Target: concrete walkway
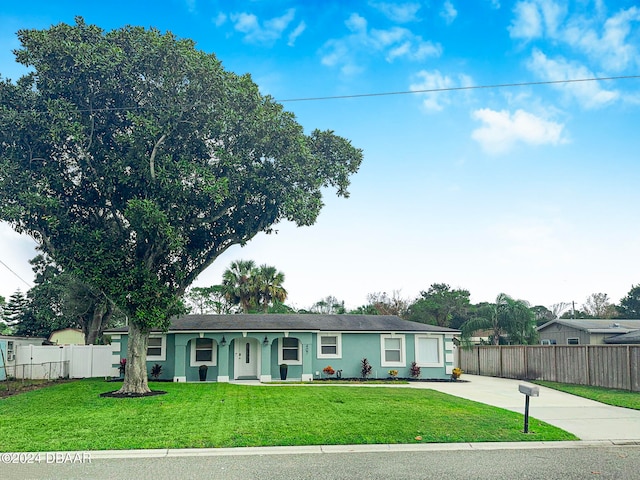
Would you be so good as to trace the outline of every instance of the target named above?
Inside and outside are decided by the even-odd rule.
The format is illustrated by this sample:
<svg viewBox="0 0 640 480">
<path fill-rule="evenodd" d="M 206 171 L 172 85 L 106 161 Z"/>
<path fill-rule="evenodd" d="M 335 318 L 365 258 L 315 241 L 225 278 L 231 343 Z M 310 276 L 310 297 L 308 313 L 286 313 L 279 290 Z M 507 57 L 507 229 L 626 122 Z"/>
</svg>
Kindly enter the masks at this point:
<svg viewBox="0 0 640 480">
<path fill-rule="evenodd" d="M 640 411 L 606 405 L 598 402 L 540 386 L 540 397 L 531 397 L 529 412 L 530 416 L 573 433 L 582 440 L 592 441 L 605 440 L 628 443 L 636 442 L 640 444 Z M 463 378 L 467 382 L 449 382 L 443 383 L 419 382 L 411 383 L 412 388 L 426 388 L 509 410 L 524 413 L 525 396 L 518 391 L 519 384 L 527 382 L 516 380 L 463 374 Z"/>
</svg>

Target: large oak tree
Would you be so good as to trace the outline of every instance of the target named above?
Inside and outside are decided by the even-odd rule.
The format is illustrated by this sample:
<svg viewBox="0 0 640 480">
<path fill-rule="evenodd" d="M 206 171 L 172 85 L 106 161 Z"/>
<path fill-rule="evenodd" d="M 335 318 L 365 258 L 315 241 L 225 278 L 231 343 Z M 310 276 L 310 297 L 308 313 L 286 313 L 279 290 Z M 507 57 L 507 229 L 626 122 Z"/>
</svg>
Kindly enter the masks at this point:
<svg viewBox="0 0 640 480">
<path fill-rule="evenodd" d="M 329 131 L 314 131 L 307 136 L 292 114 L 268 96 L 262 96 L 249 76 L 227 72 L 215 56 L 196 49 L 193 42 L 151 29 L 129 26 L 107 32 L 78 18 L 75 25 L 60 24 L 44 30 L 19 30 L 20 48 L 15 52 L 17 60 L 33 72 L 15 81 L 0 82 L 0 219 L 8 222 L 18 231 L 30 234 L 62 269 L 99 289 L 129 316 L 129 329 L 126 376 L 121 391 L 129 395 L 148 392 L 145 360 L 149 330 L 168 327 L 170 317 L 184 310 L 180 298 L 192 281 L 232 244 L 244 244 L 260 232 L 269 232 L 274 223 L 286 219 L 300 226 L 313 224 L 322 208 L 322 189 L 334 186 L 339 196 L 348 196 L 349 177 L 358 170 L 363 155 L 346 140 Z"/>
</svg>

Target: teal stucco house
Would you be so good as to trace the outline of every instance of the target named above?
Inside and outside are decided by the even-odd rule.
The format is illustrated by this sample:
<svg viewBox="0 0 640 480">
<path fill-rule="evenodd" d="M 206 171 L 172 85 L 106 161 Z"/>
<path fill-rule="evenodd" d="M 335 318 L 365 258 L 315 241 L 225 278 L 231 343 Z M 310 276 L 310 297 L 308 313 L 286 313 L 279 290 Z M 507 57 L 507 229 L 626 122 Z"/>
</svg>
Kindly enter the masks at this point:
<svg viewBox="0 0 640 480">
<path fill-rule="evenodd" d="M 147 353 L 147 370 L 157 363 L 163 366 L 160 378 L 181 382 L 198 381 L 200 365 L 207 365 L 207 381 L 227 382 L 237 380 L 251 379 L 266 382 L 280 380 L 280 365 L 287 364 L 287 379 L 308 381 L 326 377 L 322 370 L 329 365 L 344 378 L 360 377 L 362 359 L 366 358 L 372 367 L 370 378 L 388 378 L 390 370 L 398 370 L 398 377 L 409 377 L 412 361 L 419 365 L 422 379 L 446 379 L 450 377 L 456 357 L 454 339 L 460 332 L 447 328 L 407 321 L 396 316 L 372 315 L 323 315 L 319 314 L 255 315 L 190 315 L 173 318 L 167 332 L 151 331 Z M 114 370 L 127 352 L 127 327 L 106 330 L 111 337 Z"/>
</svg>

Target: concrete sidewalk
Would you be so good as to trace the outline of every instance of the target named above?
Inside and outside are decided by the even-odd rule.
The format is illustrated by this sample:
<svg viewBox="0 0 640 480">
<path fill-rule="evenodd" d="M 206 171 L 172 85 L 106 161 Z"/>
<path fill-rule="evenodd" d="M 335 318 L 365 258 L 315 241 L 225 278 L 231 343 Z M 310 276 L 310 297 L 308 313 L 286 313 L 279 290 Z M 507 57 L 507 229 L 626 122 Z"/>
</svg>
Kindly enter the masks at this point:
<svg viewBox="0 0 640 480">
<path fill-rule="evenodd" d="M 582 440 L 593 441 L 605 440 L 614 441 L 631 441 L 640 442 L 640 411 L 606 405 L 598 402 L 540 386 L 540 396 L 530 398 L 530 416 L 573 433 Z M 524 413 L 525 396 L 518 391 L 518 384 L 527 382 L 516 380 L 463 374 L 464 382 L 412 382 L 411 387 L 431 389 L 486 404 L 517 412 Z"/>
</svg>

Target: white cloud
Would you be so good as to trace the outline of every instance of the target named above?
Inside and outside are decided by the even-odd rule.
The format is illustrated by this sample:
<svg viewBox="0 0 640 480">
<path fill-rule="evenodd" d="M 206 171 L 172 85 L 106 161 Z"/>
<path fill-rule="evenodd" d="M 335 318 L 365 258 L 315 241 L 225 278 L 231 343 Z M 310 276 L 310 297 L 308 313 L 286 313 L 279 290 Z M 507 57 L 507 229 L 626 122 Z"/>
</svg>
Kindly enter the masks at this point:
<svg viewBox="0 0 640 480">
<path fill-rule="evenodd" d="M 294 46 L 296 39 L 303 33 L 306 28 L 306 23 L 302 20 L 295 29 L 289 34 L 288 39 L 288 45 L 290 46 Z"/>
<path fill-rule="evenodd" d="M 352 33 L 343 38 L 328 40 L 321 49 L 321 61 L 323 65 L 334 67 L 340 67 L 344 73 L 363 71 L 362 62 L 363 57 L 381 53 L 388 62 L 392 62 L 397 59 L 406 59 L 412 61 L 420 61 L 430 57 L 439 57 L 442 52 L 442 47 L 413 34 L 410 30 L 400 27 L 394 27 L 387 29 L 369 29 L 367 20 L 354 12 L 344 23 Z"/>
<path fill-rule="evenodd" d="M 595 78 L 596 75 L 583 66 L 575 62 L 569 62 L 563 58 L 551 59 L 538 49 L 534 49 L 527 67 L 545 81 L 556 81 Z M 596 81 L 590 81 L 588 82 L 574 82 L 566 84 L 558 84 L 554 86 L 577 100 L 584 108 L 594 108 L 601 107 L 614 101 L 619 98 L 619 92 L 608 90 L 602 88 L 600 83 Z"/>
<path fill-rule="evenodd" d="M 542 35 L 542 20 L 541 15 L 535 3 L 531 2 L 518 2 L 514 9 L 515 17 L 508 29 L 512 38 L 520 38 L 529 39 L 539 37 Z"/>
<path fill-rule="evenodd" d="M 629 67 L 635 67 L 639 65 L 638 58 L 638 50 L 634 44 L 627 41 L 631 30 L 632 22 L 640 22 L 640 8 L 632 7 L 626 10 L 622 10 L 613 16 L 606 19 L 602 26 L 596 25 L 581 18 L 570 21 L 563 33 L 563 39 L 571 46 L 584 52 L 599 62 L 605 68 L 612 71 L 621 71 Z"/>
<path fill-rule="evenodd" d="M 409 88 L 411 91 L 438 90 L 450 88 L 473 86 L 472 78 L 463 74 L 459 74 L 456 81 L 451 76 L 442 75 L 440 71 L 436 70 L 431 72 L 423 70 L 415 74 L 416 82 L 411 84 Z M 428 92 L 420 94 L 423 96 L 423 106 L 428 111 L 435 112 L 440 111 L 451 102 L 451 97 L 448 92 Z"/>
<path fill-rule="evenodd" d="M 216 16 L 216 17 L 212 19 L 213 23 L 218 27 L 222 26 L 227 20 L 227 15 L 221 12 Z"/>
<path fill-rule="evenodd" d="M 261 26 L 257 16 L 253 14 L 243 13 L 230 14 L 231 21 L 234 23 L 235 30 L 245 34 L 245 40 L 252 43 L 271 42 L 280 39 L 284 31 L 295 18 L 295 9 L 289 9 L 286 13 L 281 16 L 264 21 Z"/>
<path fill-rule="evenodd" d="M 370 2 L 369 5 L 383 13 L 386 17 L 395 22 L 402 23 L 412 22 L 418 20 L 417 14 L 421 7 L 420 3 L 415 2 L 407 3 L 377 2 Z"/>
<path fill-rule="evenodd" d="M 443 5 L 442 9 L 439 15 L 444 18 L 446 23 L 449 25 L 454 21 L 457 16 L 458 12 L 453 5 L 449 0 L 447 0 Z"/>
<path fill-rule="evenodd" d="M 478 142 L 484 151 L 490 154 L 503 154 L 508 152 L 517 144 L 522 143 L 528 145 L 557 145 L 564 142 L 563 135 L 564 125 L 544 119 L 523 110 L 518 110 L 512 114 L 506 110 L 498 111 L 487 109 L 480 109 L 473 112 L 474 118 L 485 124 L 472 132 L 472 138 Z"/>
<path fill-rule="evenodd" d="M 555 37 L 563 20 L 566 15 L 566 7 L 552 0 L 528 0 L 518 2 L 514 8 L 514 18 L 508 29 L 512 38 L 519 38 L 527 40 L 541 37 L 546 34 L 548 36 Z"/>
</svg>

